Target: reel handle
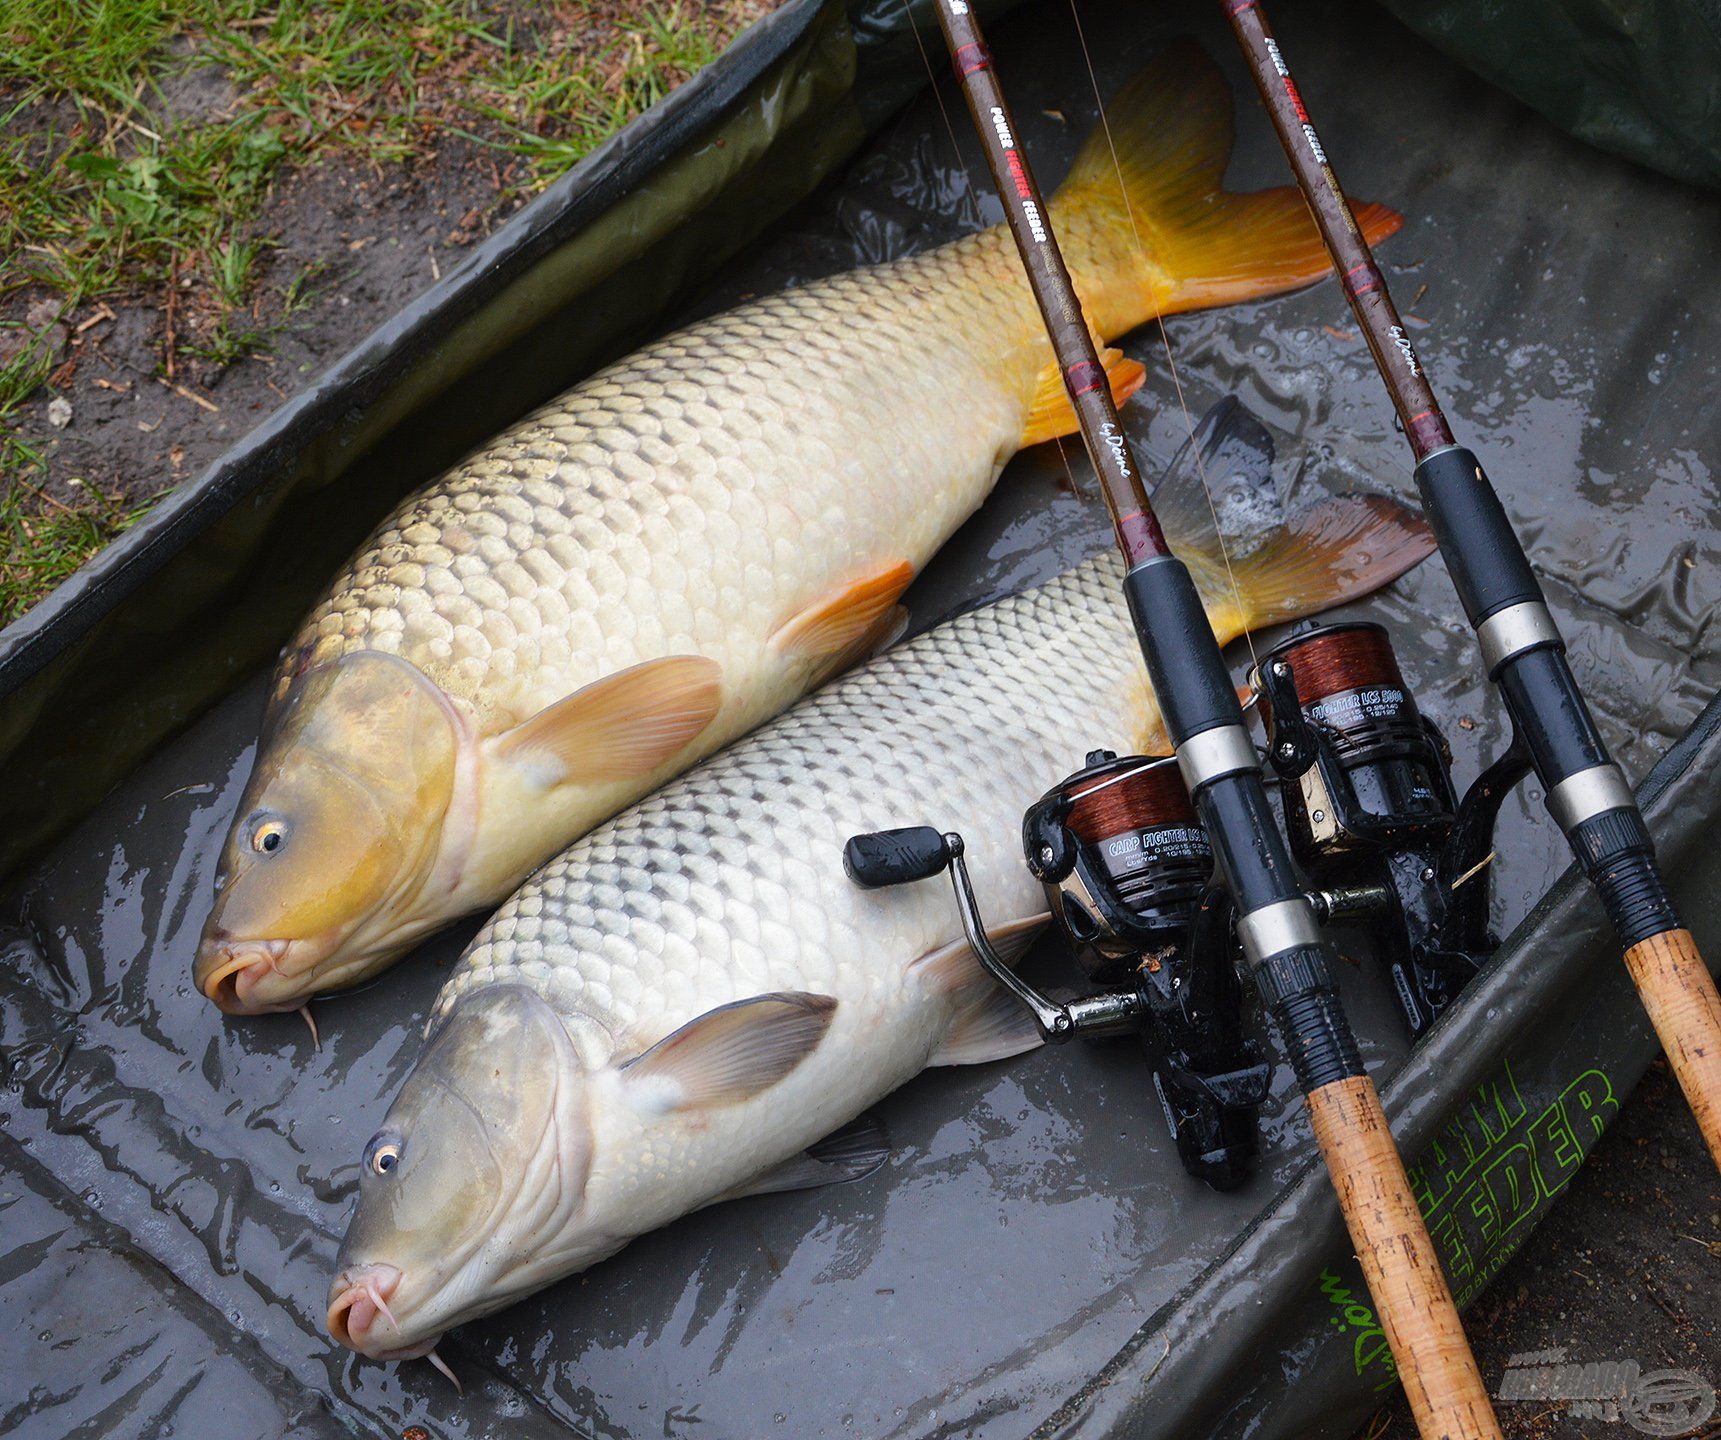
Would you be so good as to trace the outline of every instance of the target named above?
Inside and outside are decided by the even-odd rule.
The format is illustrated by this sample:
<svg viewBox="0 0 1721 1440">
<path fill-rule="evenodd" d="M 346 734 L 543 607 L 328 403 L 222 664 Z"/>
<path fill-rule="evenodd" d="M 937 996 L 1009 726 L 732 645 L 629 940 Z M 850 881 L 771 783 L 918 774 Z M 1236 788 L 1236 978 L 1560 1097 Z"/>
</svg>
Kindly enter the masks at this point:
<svg viewBox="0 0 1721 1440">
<path fill-rule="evenodd" d="M 843 860 L 846 873 L 859 886 L 870 889 L 923 880 L 949 870 L 965 937 L 984 970 L 1030 1012 L 1044 1039 L 1058 1043 L 1079 1034 L 1110 1035 L 1139 1029 L 1145 1020 L 1146 1002 L 1136 993 L 1103 993 L 1062 1004 L 1045 996 L 1021 979 L 995 950 L 988 937 L 964 858 L 963 836 L 954 832 L 942 833 L 927 825 L 853 835 L 845 842 Z"/>
<path fill-rule="evenodd" d="M 844 845 L 843 863 L 846 874 L 856 884 L 869 890 L 928 879 L 944 871 L 955 853 L 960 854 L 960 841 L 953 853 L 941 831 L 929 826 L 913 826 L 852 835 Z"/>
</svg>

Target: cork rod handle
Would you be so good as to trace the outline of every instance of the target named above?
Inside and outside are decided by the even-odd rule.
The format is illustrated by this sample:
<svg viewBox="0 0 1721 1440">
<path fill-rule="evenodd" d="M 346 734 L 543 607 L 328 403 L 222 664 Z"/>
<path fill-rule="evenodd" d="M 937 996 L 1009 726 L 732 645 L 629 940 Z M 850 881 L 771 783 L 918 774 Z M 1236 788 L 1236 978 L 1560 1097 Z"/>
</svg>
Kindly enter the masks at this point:
<svg viewBox="0 0 1721 1440">
<path fill-rule="evenodd" d="M 1459 1316 L 1388 1126 L 1375 1087 L 1366 1075 L 1334 1081 L 1310 1092 L 1307 1099 L 1315 1134 L 1339 1198 L 1342 1212 L 1419 1429 L 1425 1440 L 1500 1440 L 1501 1433 L 1482 1380 L 1463 1333 Z"/>
<path fill-rule="evenodd" d="M 1714 1161 L 1721 1169 L 1721 997 L 1688 929 L 1674 929 L 1643 941 L 1627 950 L 1624 959 Z"/>
</svg>

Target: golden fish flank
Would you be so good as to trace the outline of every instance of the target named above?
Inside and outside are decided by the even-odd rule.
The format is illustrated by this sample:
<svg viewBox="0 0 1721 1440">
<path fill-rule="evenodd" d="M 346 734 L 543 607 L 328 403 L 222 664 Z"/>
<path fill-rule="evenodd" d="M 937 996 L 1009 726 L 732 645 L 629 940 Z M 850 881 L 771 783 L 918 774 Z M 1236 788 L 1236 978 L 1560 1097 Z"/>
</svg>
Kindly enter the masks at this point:
<svg viewBox="0 0 1721 1440">
<path fill-rule="evenodd" d="M 442 1331 L 590 1265 L 643 1233 L 715 1200 L 854 1177 L 883 1160 L 875 1137 L 824 1139 L 925 1066 L 996 1060 L 1038 1043 L 1025 1011 L 977 966 L 944 882 L 863 893 L 844 878 L 840 850 L 848 834 L 916 822 L 964 832 L 976 890 L 1005 950 L 1021 949 L 1042 926 L 1044 898 L 1017 844 L 1023 810 L 1092 745 L 1128 752 L 1153 746 L 1158 725 L 1113 557 L 1102 558 L 1034 591 L 959 617 L 869 663 L 588 836 L 541 870 L 482 930 L 437 999 L 428 1044 L 363 1157 L 359 1202 L 330 1287 L 328 1324 L 335 1339 L 377 1359 L 424 1354 Z M 1390 500 L 1344 498 L 1308 511 L 1236 564 L 1240 610 L 1217 557 L 1186 543 L 1203 495 L 1156 496 L 1222 637 L 1318 610 L 1386 582 L 1431 551 L 1427 531 Z M 1088 663 L 1064 664 L 1076 635 Z"/>
<path fill-rule="evenodd" d="M 981 500 L 1019 447 L 1076 429 L 1008 235 L 991 230 L 920 256 L 769 296 L 654 343 L 541 408 L 396 509 L 335 582 L 284 656 L 259 759 L 220 865 L 216 902 L 195 967 L 198 986 L 230 1013 L 285 1009 L 376 972 L 434 928 L 499 900 L 550 853 L 720 745 L 752 728 L 889 635 L 897 600 L 913 575 Z M 1204 56 L 1179 49 L 1151 65 L 1109 108 L 1130 205 L 1103 137 L 1089 140 L 1054 203 L 1071 267 L 1101 338 L 1119 335 L 1157 313 L 1240 300 L 1305 283 L 1326 271 L 1325 254 L 1294 190 L 1233 197 L 1219 188 L 1230 139 L 1229 91 Z M 1142 368 L 1108 349 L 1105 363 L 1120 398 L 1140 383 Z M 385 723 L 359 712 L 350 697 L 378 687 L 396 709 Z M 421 681 L 334 678 L 390 660 Z M 1372 238 L 1391 231 L 1398 217 L 1371 205 L 1359 213 Z M 418 753 L 437 755 L 435 775 L 398 773 Z M 314 724 L 284 718 L 310 705 L 330 710 Z M 410 747 L 377 743 L 410 732 Z"/>
</svg>

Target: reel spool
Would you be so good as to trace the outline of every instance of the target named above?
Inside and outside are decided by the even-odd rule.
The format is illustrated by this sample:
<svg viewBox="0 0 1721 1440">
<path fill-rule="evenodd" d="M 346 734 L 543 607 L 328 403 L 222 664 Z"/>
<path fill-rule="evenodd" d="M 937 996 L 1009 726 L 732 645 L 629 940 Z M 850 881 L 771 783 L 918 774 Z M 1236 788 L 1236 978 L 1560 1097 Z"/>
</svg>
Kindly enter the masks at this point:
<svg viewBox="0 0 1721 1440">
<path fill-rule="evenodd" d="M 1142 952 L 1177 944 L 1188 929 L 1193 911 L 1214 870 L 1214 853 L 1196 815 L 1174 758 L 1122 757 L 1108 751 L 1092 751 L 1083 768 L 1046 793 L 1024 816 L 1023 843 L 1029 869 L 1042 881 L 1053 916 L 1064 931 L 1090 979 L 1099 984 L 1117 983 L 1139 962 Z"/>
<path fill-rule="evenodd" d="M 1442 737 L 1423 719 L 1402 676 L 1386 629 L 1378 624 L 1359 622 L 1323 626 L 1291 637 L 1264 655 L 1251 677 L 1259 692 L 1272 763 L 1281 778 L 1287 829 L 1298 860 L 1314 868 L 1327 858 L 1362 850 L 1381 850 L 1449 829 L 1455 814 L 1450 754 Z"/>
</svg>

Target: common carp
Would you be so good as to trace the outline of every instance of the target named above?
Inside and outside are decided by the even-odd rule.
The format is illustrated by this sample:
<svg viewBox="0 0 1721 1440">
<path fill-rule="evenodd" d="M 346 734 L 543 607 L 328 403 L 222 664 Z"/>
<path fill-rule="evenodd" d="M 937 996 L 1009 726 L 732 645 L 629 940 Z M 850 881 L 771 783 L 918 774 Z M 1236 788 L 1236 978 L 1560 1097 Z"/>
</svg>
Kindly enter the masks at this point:
<svg viewBox="0 0 1721 1440">
<path fill-rule="evenodd" d="M 496 903 L 558 849 L 876 647 L 912 577 L 985 496 L 1015 450 L 1077 429 L 1009 234 L 1001 226 L 926 253 L 764 297 L 647 346 L 542 407 L 397 507 L 337 578 L 282 656 L 254 769 L 218 866 L 215 901 L 194 966 L 197 986 L 230 1014 L 284 1010 L 373 974 L 452 918 Z M 1319 278 L 1329 261 L 1295 189 L 1230 195 L 1220 185 L 1231 142 L 1230 91 L 1208 58 L 1180 44 L 1149 65 L 1107 109 L 1116 157 L 1100 132 L 1089 138 L 1053 204 L 1064 249 L 1097 336 L 1112 339 L 1159 315 L 1271 294 Z M 1119 399 L 1141 384 L 1143 368 L 1110 349 L 1104 360 Z M 1396 230 L 1399 216 L 1372 204 L 1357 212 L 1371 241 Z"/>
<path fill-rule="evenodd" d="M 1049 918 L 1017 842 L 1025 807 L 1094 746 L 1139 753 L 1159 742 L 1158 716 L 1123 601 L 1118 560 L 1093 560 L 1038 589 L 963 615 L 879 657 L 585 837 L 538 873 L 479 933 L 438 997 L 425 1049 L 362 1157 L 358 1200 L 330 1292 L 327 1325 L 337 1341 L 379 1359 L 427 1354 L 440 1333 L 610 1256 L 635 1237 L 716 1200 L 846 1178 L 880 1162 L 879 1147 L 854 1136 L 821 1148 L 828 1137 L 926 1066 L 1002 1059 L 1039 1043 L 1025 1011 L 978 967 L 944 883 L 862 893 L 845 879 L 840 852 L 849 834 L 918 822 L 964 833 L 975 887 L 1002 948 L 1018 950 Z M 1432 549 L 1425 528 L 1389 499 L 1347 497 L 1314 507 L 1236 564 L 1241 609 L 1214 561 L 1183 545 L 1219 637 L 1311 612 L 1388 582 Z M 1189 533 L 1180 507 L 1161 496 L 1160 515 L 1172 535 Z"/>
</svg>

